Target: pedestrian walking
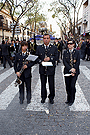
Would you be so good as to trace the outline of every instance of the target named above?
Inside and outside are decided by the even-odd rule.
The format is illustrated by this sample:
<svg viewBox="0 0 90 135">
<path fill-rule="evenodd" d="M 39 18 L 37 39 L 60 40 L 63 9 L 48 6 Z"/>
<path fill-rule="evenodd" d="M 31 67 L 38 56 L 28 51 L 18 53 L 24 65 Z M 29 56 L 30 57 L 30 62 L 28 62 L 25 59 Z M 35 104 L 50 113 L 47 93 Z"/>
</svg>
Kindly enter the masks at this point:
<svg viewBox="0 0 90 135">
<path fill-rule="evenodd" d="M 44 33 L 43 40 L 44 44 L 41 45 L 37 47 L 36 54 L 38 57 L 37 61 L 39 64 L 39 70 L 41 82 L 41 99 L 42 97 L 41 103 L 45 103 L 45 99 L 47 98 L 47 90 L 46 88 L 47 78 L 48 76 L 49 90 L 50 94 L 48 96 L 49 99 L 51 104 L 55 103 L 54 102 L 55 90 L 55 83 L 54 79 L 55 73 L 56 62 L 58 59 L 58 52 L 57 47 L 51 44 L 50 43 L 50 35 L 46 33 L 45 35 Z M 42 62 L 50 62 L 54 65 L 52 66 L 44 66 L 43 67 Z"/>
<path fill-rule="evenodd" d="M 83 61 L 85 59 L 86 51 L 86 44 L 83 38 L 82 41 L 82 42 L 80 50 L 81 54 L 80 52 L 81 56 L 80 57 Z"/>
<path fill-rule="evenodd" d="M 27 99 L 27 103 L 28 105 L 31 101 L 31 68 L 34 64 L 34 62 L 30 61 L 32 62 L 28 61 L 28 63 L 25 63 L 25 59 L 28 57 L 29 53 L 27 53 L 27 48 L 28 46 L 27 41 L 26 43 L 25 41 L 21 43 L 21 52 L 17 53 L 15 57 L 14 68 L 16 74 L 20 79 L 22 82 L 20 86 L 19 84 L 19 94 L 20 104 L 23 104 L 24 98 L 24 81 L 26 85 L 27 97 L 26 95 Z M 24 71 L 23 71 L 21 75 L 20 72 L 21 68 L 22 70 L 22 66 Z"/>
<path fill-rule="evenodd" d="M 56 37 L 53 45 L 57 47 L 58 51 L 58 55 L 57 66 L 59 62 L 60 63 L 61 63 L 59 59 L 60 57 L 60 43 L 59 43 L 57 38 Z"/>
<path fill-rule="evenodd" d="M 76 82 L 77 79 L 80 72 L 79 70 L 80 60 L 80 55 L 79 51 L 74 48 L 74 42 L 73 40 L 69 40 L 67 44 L 68 48 L 65 52 L 64 50 L 63 59 L 63 63 L 65 67 L 64 68 L 65 83 L 66 85 L 67 99 L 67 100 L 68 101 L 64 102 L 70 106 L 74 103 L 76 90 L 75 86 Z"/>
<path fill-rule="evenodd" d="M 60 37 L 58 40 L 58 41 L 60 45 L 59 49 L 60 47 L 60 57 L 62 61 L 62 57 L 63 47 L 64 45 L 62 40 L 61 39 Z"/>
<path fill-rule="evenodd" d="M 88 39 L 88 41 L 86 43 L 86 52 L 87 56 L 86 60 L 89 61 L 90 61 L 90 39 Z"/>
<path fill-rule="evenodd" d="M 18 53 L 20 48 L 20 44 L 18 39 L 16 39 L 15 46 L 16 53 Z"/>
<path fill-rule="evenodd" d="M 4 40 L 3 39 L 1 47 L 2 51 L 3 61 L 3 67 L 6 68 L 6 60 L 7 60 L 11 68 L 12 66 L 12 64 L 10 60 L 8 49 L 10 46 L 11 45 L 6 44 Z"/>
</svg>

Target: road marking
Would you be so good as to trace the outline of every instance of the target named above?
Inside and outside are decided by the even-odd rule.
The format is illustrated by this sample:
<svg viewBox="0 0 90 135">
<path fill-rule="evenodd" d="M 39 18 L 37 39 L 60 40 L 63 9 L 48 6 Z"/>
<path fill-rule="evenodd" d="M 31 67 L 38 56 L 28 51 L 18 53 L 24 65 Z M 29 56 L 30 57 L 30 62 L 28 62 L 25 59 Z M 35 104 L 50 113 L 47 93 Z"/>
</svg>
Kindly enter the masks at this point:
<svg viewBox="0 0 90 135">
<path fill-rule="evenodd" d="M 0 75 L 0 84 L 3 80 L 4 82 L 4 78 L 5 79 L 11 75 L 14 71 L 14 68 L 11 68 L 9 69 Z"/>
<path fill-rule="evenodd" d="M 9 105 L 14 98 L 15 96 L 19 92 L 19 89 L 18 89 L 19 88 L 14 86 L 14 84 L 16 79 L 0 94 L 0 110 L 5 110 Z M 5 75 L 4 78 L 6 78 L 8 76 L 8 73 L 9 75 L 14 71 L 12 70 L 12 72 L 10 72 L 10 74 L 9 74 L 9 72 L 6 72 L 7 74 L 4 74 Z M 36 66 L 34 66 L 32 67 L 32 73 L 35 70 Z M 10 71 L 10 70 L 9 71 Z M 1 74 L 2 75 L 2 74 Z"/>
<path fill-rule="evenodd" d="M 28 105 L 26 109 L 28 112 L 28 110 L 33 111 L 44 111 L 48 114 L 49 114 L 49 110 L 47 108 L 48 104 L 48 100 L 46 98 L 45 104 L 42 104 L 41 101 L 41 85 L 40 78 L 39 78 L 36 86 L 33 93 L 32 94 L 31 103 L 29 104 Z M 48 83 L 46 86 L 47 89 L 47 93 L 49 93 L 48 87 Z"/>
<path fill-rule="evenodd" d="M 19 91 L 17 87 L 14 86 L 14 84 L 15 80 L 1 93 L 0 98 L 0 110 L 5 110 L 13 99 L 18 92 Z"/>
<path fill-rule="evenodd" d="M 81 70 L 88 80 L 90 80 L 90 70 L 85 66 L 80 66 L 80 70 Z"/>
<path fill-rule="evenodd" d="M 5 67 L 0 67 L 0 70 L 3 70 L 4 68 Z"/>
<path fill-rule="evenodd" d="M 74 104 L 71 106 L 69 106 L 71 112 L 72 111 L 90 111 L 90 107 L 86 99 L 85 98 L 85 97 L 78 83 L 78 82 L 77 80 L 76 87 L 76 92 Z M 64 66 L 61 67 L 62 71 L 62 75 L 63 73 Z M 83 73 L 85 74 L 84 71 L 84 67 L 83 69 Z M 63 81 L 64 79 L 64 74 L 63 76 Z M 85 69 L 86 67 L 84 65 Z M 82 70 L 82 65 L 81 68 Z M 65 86 L 65 81 L 64 84 Z M 90 71 L 89 70 L 89 72 L 90 72 Z M 87 75 L 85 75 L 85 76 L 86 76 Z"/>
</svg>

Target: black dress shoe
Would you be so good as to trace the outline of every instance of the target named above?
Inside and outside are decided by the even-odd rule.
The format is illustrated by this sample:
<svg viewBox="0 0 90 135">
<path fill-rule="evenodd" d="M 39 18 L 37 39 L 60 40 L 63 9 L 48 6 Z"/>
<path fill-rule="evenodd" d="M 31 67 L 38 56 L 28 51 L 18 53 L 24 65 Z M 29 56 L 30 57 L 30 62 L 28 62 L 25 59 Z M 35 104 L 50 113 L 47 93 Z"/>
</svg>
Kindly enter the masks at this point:
<svg viewBox="0 0 90 135">
<path fill-rule="evenodd" d="M 70 106 L 74 103 L 71 102 L 67 104 L 69 105 Z"/>
<path fill-rule="evenodd" d="M 50 99 L 50 104 L 54 104 L 54 100 L 52 99 Z"/>
<path fill-rule="evenodd" d="M 20 104 L 23 104 L 23 100 L 20 100 Z"/>
<path fill-rule="evenodd" d="M 27 104 L 31 103 L 31 100 L 27 100 Z"/>
<path fill-rule="evenodd" d="M 43 99 L 42 98 L 41 103 L 45 103 L 45 99 Z"/>
<path fill-rule="evenodd" d="M 67 101 L 64 103 L 68 104 L 70 102 Z"/>
</svg>

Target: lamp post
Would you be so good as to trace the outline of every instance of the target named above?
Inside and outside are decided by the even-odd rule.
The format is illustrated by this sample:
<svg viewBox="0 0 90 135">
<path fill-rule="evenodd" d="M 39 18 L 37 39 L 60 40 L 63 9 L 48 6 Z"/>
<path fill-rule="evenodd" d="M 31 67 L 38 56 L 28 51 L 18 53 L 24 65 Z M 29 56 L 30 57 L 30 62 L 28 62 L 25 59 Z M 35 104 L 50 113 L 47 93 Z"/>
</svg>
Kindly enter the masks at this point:
<svg viewBox="0 0 90 135">
<path fill-rule="evenodd" d="M 3 24 L 4 19 L 2 15 L 1 19 L 2 25 L 2 36 L 4 40 L 4 35 Z"/>
</svg>

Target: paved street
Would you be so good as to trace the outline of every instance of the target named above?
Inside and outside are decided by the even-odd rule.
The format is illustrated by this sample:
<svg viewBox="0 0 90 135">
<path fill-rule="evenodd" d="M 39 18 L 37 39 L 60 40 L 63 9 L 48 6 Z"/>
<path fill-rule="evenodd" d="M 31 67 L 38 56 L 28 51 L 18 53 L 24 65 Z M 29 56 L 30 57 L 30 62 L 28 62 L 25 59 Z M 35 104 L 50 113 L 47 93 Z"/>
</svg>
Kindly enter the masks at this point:
<svg viewBox="0 0 90 135">
<path fill-rule="evenodd" d="M 38 70 L 38 65 L 33 66 L 32 71 L 32 98 L 31 103 L 27 105 L 27 101 L 25 97 L 24 104 L 20 105 L 19 102 L 19 98 L 18 87 L 14 87 L 14 83 L 16 78 L 16 76 L 14 73 L 14 69 L 9 67 L 8 63 L 6 69 L 2 69 L 2 65 L 0 65 L 0 135 L 90 135 L 90 61 L 81 61 L 80 68 L 80 73 L 76 86 L 77 90 L 75 103 L 70 107 L 69 106 L 65 104 L 66 98 L 65 86 L 64 82 L 63 71 L 63 66 L 62 62 L 56 67 L 55 84 L 56 95 L 55 96 L 54 104 L 52 105 L 48 102 L 48 98 L 47 98 L 45 103 L 41 105 L 40 88 L 40 80 Z M 47 84 L 47 89 L 49 94 L 48 86 Z"/>
</svg>

